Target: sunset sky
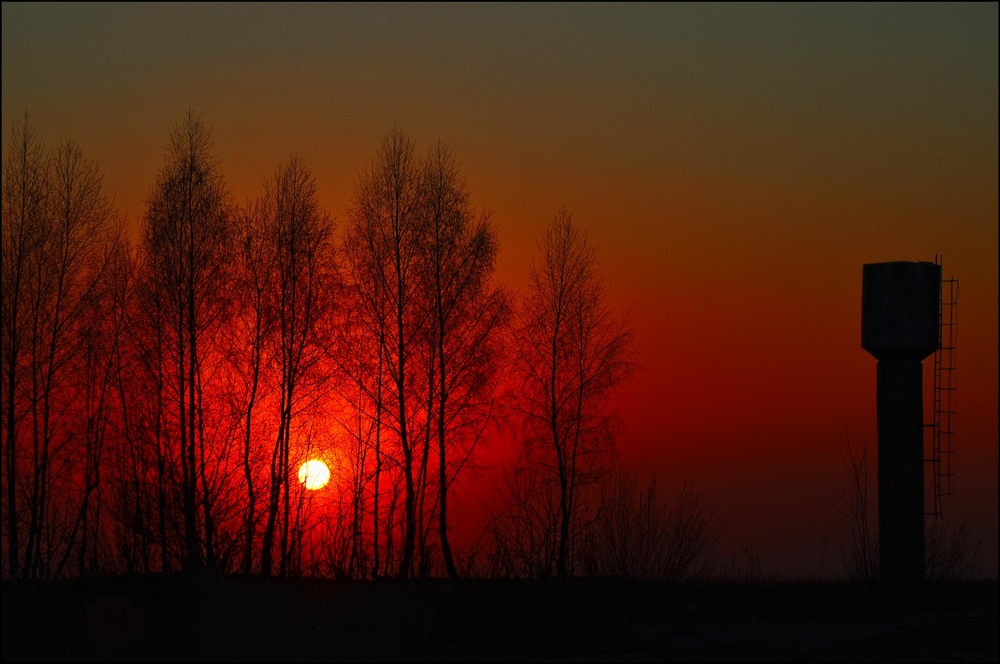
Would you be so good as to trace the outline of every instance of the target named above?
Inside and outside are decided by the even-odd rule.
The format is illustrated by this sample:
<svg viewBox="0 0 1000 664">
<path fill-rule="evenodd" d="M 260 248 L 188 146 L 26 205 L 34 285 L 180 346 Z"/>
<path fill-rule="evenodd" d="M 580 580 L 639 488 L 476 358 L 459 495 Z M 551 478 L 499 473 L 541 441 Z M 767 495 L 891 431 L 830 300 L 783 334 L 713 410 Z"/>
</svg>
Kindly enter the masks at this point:
<svg viewBox="0 0 1000 664">
<path fill-rule="evenodd" d="M 318 178 L 321 200 L 342 226 L 355 181 L 391 127 L 402 129 L 422 151 L 440 137 L 461 161 L 476 206 L 492 208 L 502 247 L 496 279 L 523 293 L 536 240 L 563 205 L 596 244 L 611 305 L 633 323 L 643 370 L 614 399 L 622 424 L 618 445 L 623 462 L 672 491 L 688 481 L 723 523 L 722 556 L 750 547 L 759 553 L 764 574 L 815 573 L 828 536 L 825 567 L 840 574 L 845 525 L 834 507 L 849 478 L 841 462 L 849 441 L 876 443 L 875 360 L 860 347 L 862 264 L 943 257 L 943 274 L 961 279 L 958 374 L 957 496 L 945 499 L 945 517 L 970 521 L 981 540 L 985 572 L 997 575 L 998 462 L 998 9 L 996 4 L 693 4 L 427 4 L 3 4 L 2 8 L 3 139 L 25 112 L 50 147 L 72 137 L 100 165 L 120 213 L 136 228 L 173 125 L 193 108 L 212 130 L 223 171 L 237 201 L 254 195 L 281 160 L 298 153 Z"/>
</svg>

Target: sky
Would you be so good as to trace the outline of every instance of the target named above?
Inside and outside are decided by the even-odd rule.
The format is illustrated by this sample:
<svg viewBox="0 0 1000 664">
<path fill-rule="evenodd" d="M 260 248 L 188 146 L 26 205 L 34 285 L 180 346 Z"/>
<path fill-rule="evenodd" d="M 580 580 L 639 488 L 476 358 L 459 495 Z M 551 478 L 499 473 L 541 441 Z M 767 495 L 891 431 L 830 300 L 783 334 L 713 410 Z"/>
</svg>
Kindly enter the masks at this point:
<svg viewBox="0 0 1000 664">
<path fill-rule="evenodd" d="M 624 463 L 671 491 L 689 483 L 722 524 L 721 556 L 754 549 L 766 574 L 793 576 L 840 569 L 846 526 L 835 505 L 850 478 L 842 463 L 848 443 L 876 445 L 875 360 L 860 347 L 862 265 L 868 262 L 942 259 L 944 276 L 960 278 L 956 496 L 944 499 L 945 518 L 969 523 L 981 541 L 984 571 L 996 577 L 998 501 L 998 13 L 997 4 L 638 4 L 2 3 L 2 129 L 5 142 L 25 111 L 49 146 L 71 137 L 98 163 L 121 214 L 136 228 L 173 125 L 193 108 L 211 129 L 223 170 L 237 200 L 252 197 L 281 161 L 297 153 L 316 174 L 322 204 L 344 221 L 353 185 L 388 130 L 397 126 L 423 150 L 439 139 L 453 147 L 477 206 L 492 209 L 502 247 L 496 279 L 523 293 L 537 240 L 558 209 L 566 207 L 596 247 L 611 307 L 631 321 L 643 370 L 613 398 L 621 422 L 617 448 Z"/>
</svg>

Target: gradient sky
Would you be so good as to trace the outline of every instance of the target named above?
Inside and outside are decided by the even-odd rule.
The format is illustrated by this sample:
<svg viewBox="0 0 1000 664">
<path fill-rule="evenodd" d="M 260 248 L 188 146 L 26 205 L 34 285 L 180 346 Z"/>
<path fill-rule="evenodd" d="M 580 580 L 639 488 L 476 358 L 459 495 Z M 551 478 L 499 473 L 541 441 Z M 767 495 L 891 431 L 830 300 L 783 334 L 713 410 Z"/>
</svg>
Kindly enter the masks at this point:
<svg viewBox="0 0 1000 664">
<path fill-rule="evenodd" d="M 523 290 L 536 240 L 560 206 L 567 206 L 597 246 L 611 303 L 634 323 L 643 371 L 615 398 L 622 421 L 621 458 L 672 491 L 689 481 L 724 524 L 723 557 L 747 545 L 759 552 L 764 573 L 809 574 L 819 566 L 824 536 L 831 540 L 824 563 L 839 572 L 845 527 L 833 504 L 849 479 L 840 461 L 849 440 L 875 444 L 875 360 L 860 348 L 861 275 L 864 262 L 943 259 L 944 274 L 961 278 L 956 498 L 945 499 L 946 516 L 969 521 L 982 541 L 984 569 L 996 576 L 998 499 L 998 10 L 996 4 L 555 5 L 38 4 L 4 2 L 2 8 L 3 138 L 25 111 L 50 146 L 71 137 L 101 166 L 121 213 L 136 225 L 166 146 L 168 129 L 192 107 L 213 130 L 217 154 L 237 200 L 253 195 L 281 160 L 298 153 L 317 175 L 323 204 L 343 220 L 353 185 L 387 130 L 397 125 L 423 150 L 439 137 L 453 147 L 478 205 L 493 208 L 503 250 L 497 279 Z"/>
</svg>

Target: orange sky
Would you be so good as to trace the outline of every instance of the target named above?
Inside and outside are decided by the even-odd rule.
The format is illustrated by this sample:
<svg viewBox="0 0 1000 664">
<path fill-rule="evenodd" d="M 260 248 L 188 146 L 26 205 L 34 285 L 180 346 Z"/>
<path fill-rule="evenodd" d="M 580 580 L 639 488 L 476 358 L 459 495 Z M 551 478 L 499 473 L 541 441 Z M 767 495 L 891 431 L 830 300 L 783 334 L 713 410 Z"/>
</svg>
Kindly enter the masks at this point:
<svg viewBox="0 0 1000 664">
<path fill-rule="evenodd" d="M 503 249 L 497 279 L 523 289 L 535 240 L 560 206 L 567 206 L 597 246 L 612 304 L 632 319 L 644 369 L 616 399 L 624 427 L 618 446 L 625 461 L 673 488 L 688 480 L 724 523 L 724 553 L 753 546 L 766 573 L 805 574 L 817 567 L 824 535 L 832 542 L 825 562 L 838 570 L 844 527 L 832 504 L 847 478 L 839 460 L 847 441 L 875 440 L 875 360 L 860 348 L 861 273 L 865 262 L 944 259 L 944 274 L 961 278 L 956 496 L 944 503 L 947 516 L 971 521 L 982 540 L 985 568 L 997 571 L 998 323 L 998 60 L 996 4 L 966 5 L 295 5 L 72 5 L 3 3 L 3 136 L 26 110 L 49 145 L 73 137 L 99 165 L 122 213 L 135 224 L 167 143 L 167 129 L 193 107 L 214 131 L 216 151 L 237 200 L 253 194 L 281 160 L 297 152 L 316 173 L 326 208 L 343 220 L 353 183 L 387 130 L 396 125 L 424 148 L 439 137 L 454 147 L 477 204 L 493 208 Z"/>
</svg>

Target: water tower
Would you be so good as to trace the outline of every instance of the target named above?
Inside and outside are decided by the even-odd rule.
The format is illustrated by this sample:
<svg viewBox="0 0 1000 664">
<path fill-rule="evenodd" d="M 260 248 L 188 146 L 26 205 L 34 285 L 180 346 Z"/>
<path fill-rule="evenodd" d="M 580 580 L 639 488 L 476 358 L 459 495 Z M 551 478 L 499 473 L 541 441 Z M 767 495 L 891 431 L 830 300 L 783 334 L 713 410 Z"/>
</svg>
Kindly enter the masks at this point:
<svg viewBox="0 0 1000 664">
<path fill-rule="evenodd" d="M 940 340 L 941 266 L 937 263 L 896 261 L 863 265 L 862 320 L 862 347 L 877 359 L 877 404 L 880 576 L 884 585 L 897 587 L 917 585 L 923 581 L 925 573 L 924 433 L 922 360 L 939 350 Z"/>
</svg>

